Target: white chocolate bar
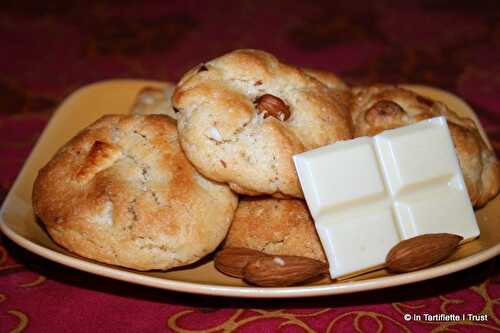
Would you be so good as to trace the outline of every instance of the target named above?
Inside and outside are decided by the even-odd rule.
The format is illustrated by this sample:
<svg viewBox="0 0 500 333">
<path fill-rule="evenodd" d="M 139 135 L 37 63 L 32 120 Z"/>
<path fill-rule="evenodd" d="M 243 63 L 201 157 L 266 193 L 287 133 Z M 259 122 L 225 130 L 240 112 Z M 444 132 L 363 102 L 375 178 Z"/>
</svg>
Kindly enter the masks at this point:
<svg viewBox="0 0 500 333">
<path fill-rule="evenodd" d="M 365 137 L 339 142 L 294 156 L 294 161 L 305 197 L 329 262 L 331 278 L 336 278 L 368 271 L 382 265 L 389 250 L 400 241 L 422 234 L 446 232 L 463 236 L 465 240 L 478 237 L 479 230 L 445 118 L 437 117 L 408 126 L 382 132 L 375 137 Z"/>
</svg>

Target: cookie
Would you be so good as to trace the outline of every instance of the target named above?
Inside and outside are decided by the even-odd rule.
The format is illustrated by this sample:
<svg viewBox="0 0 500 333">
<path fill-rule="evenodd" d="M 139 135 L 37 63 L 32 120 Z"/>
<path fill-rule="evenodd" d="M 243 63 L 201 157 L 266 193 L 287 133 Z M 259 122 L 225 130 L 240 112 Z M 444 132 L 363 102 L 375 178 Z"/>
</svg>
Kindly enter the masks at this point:
<svg viewBox="0 0 500 333">
<path fill-rule="evenodd" d="M 130 111 L 133 114 L 145 115 L 154 114 L 163 114 L 175 119 L 177 118 L 177 114 L 173 108 L 171 102 L 171 98 L 174 90 L 174 86 L 170 84 L 166 84 L 165 87 L 161 88 L 151 86 L 147 86 L 141 89 L 137 94 L 135 102 Z"/>
<path fill-rule="evenodd" d="M 215 249 L 225 237 L 237 205 L 237 198 L 227 186 L 209 181 L 198 173 L 185 157 L 178 143 L 175 121 L 164 115 L 137 116 L 131 115 L 110 115 L 103 117 L 82 131 L 61 148 L 49 162 L 40 171 L 33 186 L 33 205 L 35 213 L 40 217 L 54 241 L 69 250 L 82 256 L 106 263 L 141 270 L 166 269 L 195 262 Z"/>
<path fill-rule="evenodd" d="M 310 76 L 311 76 L 320 81 L 331 89 L 339 91 L 348 91 L 349 87 L 340 77 L 333 73 L 325 70 L 310 68 L 303 68 L 303 71 Z"/>
<path fill-rule="evenodd" d="M 224 243 L 224 247 L 244 247 L 275 255 L 289 255 L 302 256 L 326 262 L 326 258 L 315 228 L 312 218 L 304 201 L 296 199 L 288 199 L 282 200 L 271 198 L 242 199 L 236 211 L 234 219 L 227 237 Z"/>
<path fill-rule="evenodd" d="M 302 69 L 309 75 L 313 77 L 321 82 L 330 88 L 330 92 L 335 100 L 341 104 L 344 109 L 349 109 L 351 102 L 352 98 L 352 94 L 349 86 L 343 81 L 335 74 L 324 70 L 313 69 L 309 68 Z"/>
<path fill-rule="evenodd" d="M 351 110 L 355 132 L 355 137 L 362 136 L 372 136 L 384 130 L 408 125 L 426 119 L 438 116 L 443 116 L 447 118 L 449 128 L 463 173 L 465 181 L 472 204 L 476 207 L 481 207 L 498 194 L 500 187 L 500 164 L 496 158 L 494 153 L 486 144 L 482 138 L 473 120 L 459 116 L 444 104 L 419 95 L 401 87 L 386 85 L 378 85 L 369 87 L 359 87 L 353 89 L 353 101 Z"/>
<path fill-rule="evenodd" d="M 257 50 L 237 50 L 196 67 L 185 75 L 178 84 L 172 98 L 173 107 L 178 111 L 178 129 L 181 144 L 188 158 L 203 175 L 218 182 L 228 183 L 233 190 L 241 194 L 254 195 L 268 194 L 280 197 L 284 196 L 303 197 L 292 160 L 292 155 L 327 144 L 352 137 L 351 119 L 348 110 L 337 100 L 329 87 L 300 69 L 281 63 L 273 55 Z"/>
</svg>

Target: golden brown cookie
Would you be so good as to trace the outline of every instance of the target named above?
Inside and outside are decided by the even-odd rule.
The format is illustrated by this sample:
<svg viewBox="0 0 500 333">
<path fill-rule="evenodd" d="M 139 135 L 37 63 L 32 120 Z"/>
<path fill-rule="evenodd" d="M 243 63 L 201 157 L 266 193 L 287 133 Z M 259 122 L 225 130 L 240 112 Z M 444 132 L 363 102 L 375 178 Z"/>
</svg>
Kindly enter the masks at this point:
<svg viewBox="0 0 500 333">
<path fill-rule="evenodd" d="M 335 74 L 324 70 L 305 68 L 304 71 L 309 75 L 320 81 L 324 84 L 329 87 L 334 99 L 341 103 L 343 107 L 349 109 L 351 102 L 352 98 L 352 94 L 349 86 L 344 82 Z"/>
<path fill-rule="evenodd" d="M 161 88 L 150 86 L 145 87 L 138 92 L 135 102 L 130 111 L 133 114 L 145 115 L 154 114 L 163 114 L 175 119 L 177 118 L 177 114 L 173 108 L 171 102 L 171 97 L 174 90 L 174 86 L 170 84 L 166 84 L 165 87 Z"/>
<path fill-rule="evenodd" d="M 111 115 L 103 117 L 82 131 L 61 148 L 39 173 L 33 187 L 33 205 L 35 213 L 41 218 L 51 236 L 57 243 L 71 251 L 83 256 L 107 263 L 141 270 L 166 269 L 194 262 L 213 251 L 225 237 L 237 205 L 237 198 L 228 187 L 208 180 L 196 172 L 184 155 L 178 142 L 175 122 L 165 115 L 138 116 L 130 115 Z"/>
<path fill-rule="evenodd" d="M 351 110 L 355 132 L 355 137 L 364 136 L 372 136 L 384 130 L 408 125 L 426 119 L 438 116 L 446 116 L 452 139 L 453 139 L 471 201 L 475 207 L 481 207 L 498 194 L 500 187 L 500 165 L 493 151 L 487 147 L 474 123 L 471 119 L 460 117 L 443 103 L 431 100 L 401 87 L 386 85 L 377 85 L 369 87 L 359 87 L 353 89 L 353 101 Z"/>
<path fill-rule="evenodd" d="M 236 211 L 234 219 L 227 237 L 224 243 L 224 247 L 244 247 L 275 255 L 293 255 L 306 257 L 326 262 L 325 256 L 312 219 L 304 201 L 296 199 L 288 199 L 282 200 L 270 198 L 241 199 Z"/>
<path fill-rule="evenodd" d="M 349 90 L 349 87 L 340 77 L 333 73 L 325 70 L 310 68 L 303 68 L 303 71 L 310 76 L 311 76 L 320 81 L 331 89 L 336 90 L 345 91 Z"/>
<path fill-rule="evenodd" d="M 186 74 L 177 86 L 172 99 L 173 107 L 178 110 L 178 129 L 181 144 L 188 158 L 202 174 L 211 179 L 228 184 L 236 192 L 249 195 L 271 194 L 277 196 L 303 197 L 292 160 L 292 155 L 330 143 L 351 138 L 352 134 L 350 114 L 342 103 L 337 100 L 329 87 L 298 68 L 283 64 L 270 54 L 256 50 L 237 50 L 198 66 Z"/>
</svg>

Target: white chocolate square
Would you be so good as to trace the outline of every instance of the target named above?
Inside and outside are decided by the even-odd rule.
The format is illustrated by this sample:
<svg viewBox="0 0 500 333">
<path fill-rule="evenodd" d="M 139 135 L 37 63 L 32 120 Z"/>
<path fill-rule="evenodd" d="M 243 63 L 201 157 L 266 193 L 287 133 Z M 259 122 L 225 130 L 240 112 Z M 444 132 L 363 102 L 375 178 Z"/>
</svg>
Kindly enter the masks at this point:
<svg viewBox="0 0 500 333">
<path fill-rule="evenodd" d="M 323 147 L 309 152 L 307 160 L 303 160 L 303 172 L 307 174 L 308 181 L 302 183 L 303 192 L 307 192 L 306 197 L 314 198 L 310 201 L 309 207 L 313 217 L 319 216 L 330 210 L 340 209 L 353 204 L 360 198 L 379 198 L 385 196 L 385 188 L 382 176 L 380 172 L 371 138 L 365 137 Z M 319 174 L 326 175 L 330 174 L 336 177 L 313 177 Z M 364 186 L 351 186 L 360 183 Z M 350 165 L 350 168 L 345 168 L 345 165 Z M 372 157 L 367 160 L 367 156 Z"/>
<path fill-rule="evenodd" d="M 421 123 L 409 127 L 405 127 L 405 131 L 385 131 L 373 138 L 378 149 L 378 154 L 385 172 L 388 185 L 394 195 L 400 192 L 412 191 L 412 189 L 421 186 L 425 186 L 439 178 L 447 179 L 452 177 L 458 166 L 454 150 L 448 149 L 453 144 L 448 133 L 438 126 L 425 126 Z M 422 158 L 414 158 L 419 155 Z"/>
<path fill-rule="evenodd" d="M 373 266 L 372 253 L 374 247 L 382 253 L 387 253 L 394 243 L 399 242 L 400 238 L 398 232 L 396 223 L 391 209 L 386 207 L 378 210 L 368 212 L 364 215 L 358 216 L 351 216 L 342 220 L 337 220 L 333 217 L 325 216 L 316 221 L 316 226 L 328 259 L 333 258 L 336 271 L 345 272 L 353 272 L 360 271 L 368 267 Z M 353 252 L 357 256 L 355 260 L 352 256 Z M 359 232 L 351 232 L 356 229 Z"/>
<path fill-rule="evenodd" d="M 446 232 L 460 235 L 469 240 L 480 235 L 445 118 L 438 117 L 400 128 L 383 132 L 372 138 L 366 137 L 340 142 L 294 156 L 294 161 L 306 200 L 309 207 L 330 265 L 330 273 L 333 278 L 354 274 L 372 269 L 383 264 L 388 251 L 401 240 L 422 234 Z"/>
<path fill-rule="evenodd" d="M 475 220 L 473 212 L 469 208 L 470 202 L 466 196 L 462 195 L 462 192 L 450 187 L 440 189 L 428 194 L 426 198 L 422 200 L 407 201 L 403 200 L 399 201 L 395 206 L 397 214 L 399 217 L 400 224 L 408 223 L 412 226 L 402 232 L 403 238 L 405 239 L 414 237 L 418 235 L 430 233 L 449 233 L 461 235 L 465 239 L 469 239 L 474 238 L 479 235 L 479 230 L 476 224 L 469 222 Z M 451 214 L 454 222 L 450 223 L 446 220 L 450 218 Z"/>
</svg>

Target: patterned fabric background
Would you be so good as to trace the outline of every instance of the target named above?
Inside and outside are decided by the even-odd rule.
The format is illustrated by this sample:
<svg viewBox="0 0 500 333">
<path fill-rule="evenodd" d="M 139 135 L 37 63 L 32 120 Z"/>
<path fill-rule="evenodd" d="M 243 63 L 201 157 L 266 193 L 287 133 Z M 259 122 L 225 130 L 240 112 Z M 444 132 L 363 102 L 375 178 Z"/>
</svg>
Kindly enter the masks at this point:
<svg viewBox="0 0 500 333">
<path fill-rule="evenodd" d="M 4 198 L 23 163 L 57 105 L 74 90 L 88 83 L 113 78 L 144 78 L 175 82 L 187 70 L 200 62 L 237 48 L 260 48 L 271 52 L 287 62 L 334 71 L 351 84 L 383 82 L 396 83 L 421 83 L 446 89 L 464 98 L 478 113 L 498 154 L 500 147 L 500 7 L 499 1 L 395 1 L 385 0 L 369 2 L 352 0 L 312 2 L 308 1 L 208 1 L 81 1 L 61 0 L 43 1 L 1 0 L 0 8 L 0 203 Z M 500 332 L 500 257 L 453 275 L 413 285 L 372 292 L 315 299 L 273 300 L 266 301 L 201 297 L 151 289 L 114 281 L 84 273 L 49 262 L 25 251 L 2 236 L 0 240 L 0 332 L 127 331 L 153 332 L 162 331 L 191 332 L 337 332 L 411 332 Z M 482 313 L 488 315 L 488 321 L 432 322 L 405 322 L 402 313 Z"/>
</svg>

